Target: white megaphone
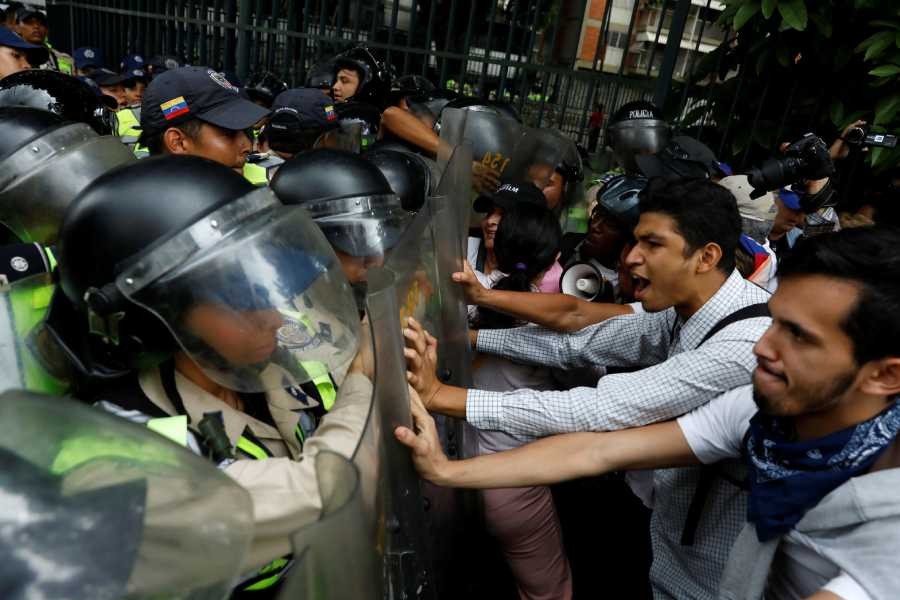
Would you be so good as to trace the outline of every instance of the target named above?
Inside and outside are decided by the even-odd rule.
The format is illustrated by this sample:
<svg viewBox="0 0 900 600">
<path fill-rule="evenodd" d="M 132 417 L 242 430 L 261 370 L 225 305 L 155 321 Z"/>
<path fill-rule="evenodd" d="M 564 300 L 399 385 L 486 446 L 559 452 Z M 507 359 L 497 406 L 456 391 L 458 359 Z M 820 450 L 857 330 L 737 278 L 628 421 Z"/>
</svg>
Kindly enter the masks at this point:
<svg viewBox="0 0 900 600">
<path fill-rule="evenodd" d="M 611 297 L 612 293 L 611 285 L 607 279 L 602 275 L 601 271 L 593 261 L 574 263 L 563 272 L 560 281 L 560 292 L 567 294 L 589 301 L 598 301 L 605 297 Z"/>
</svg>

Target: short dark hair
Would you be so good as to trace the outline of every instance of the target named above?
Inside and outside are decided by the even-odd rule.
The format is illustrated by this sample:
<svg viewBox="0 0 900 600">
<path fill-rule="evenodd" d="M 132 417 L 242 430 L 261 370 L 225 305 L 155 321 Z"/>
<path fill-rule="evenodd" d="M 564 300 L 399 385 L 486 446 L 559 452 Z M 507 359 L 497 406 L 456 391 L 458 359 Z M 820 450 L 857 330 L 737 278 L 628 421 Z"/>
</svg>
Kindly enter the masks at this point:
<svg viewBox="0 0 900 600">
<path fill-rule="evenodd" d="M 547 207 L 521 203 L 504 210 L 494 241 L 494 252 L 496 257 L 498 270 L 509 274 L 494 285 L 493 289 L 513 291 L 530 291 L 530 285 L 537 275 L 552 266 L 556 259 L 562 238 L 562 234 L 558 219 Z M 489 309 L 479 308 L 476 323 L 479 328 L 508 328 L 516 326 L 514 317 Z"/>
<path fill-rule="evenodd" d="M 138 145 L 146 147 L 151 156 L 161 155 L 166 152 L 163 139 L 165 133 L 169 128 L 161 130 L 154 132 L 142 132 L 138 140 Z M 200 119 L 191 119 L 174 126 L 182 131 L 185 135 L 193 140 L 197 139 L 203 123 Z"/>
<path fill-rule="evenodd" d="M 854 357 L 858 365 L 890 356 L 900 357 L 900 250 L 900 229 L 886 224 L 844 230 L 801 239 L 788 255 L 777 264 L 777 277 L 783 281 L 795 276 L 818 275 L 848 280 L 860 287 L 857 303 L 849 312 L 842 327 L 854 345 Z"/>
<path fill-rule="evenodd" d="M 685 239 L 685 257 L 711 242 L 720 246 L 723 255 L 716 266 L 727 275 L 735 269 L 735 254 L 741 235 L 741 221 L 735 198 L 727 189 L 709 180 L 686 178 L 671 179 L 653 178 L 640 193 L 639 213 L 658 212 L 671 217 L 675 222 L 678 233 Z"/>
</svg>

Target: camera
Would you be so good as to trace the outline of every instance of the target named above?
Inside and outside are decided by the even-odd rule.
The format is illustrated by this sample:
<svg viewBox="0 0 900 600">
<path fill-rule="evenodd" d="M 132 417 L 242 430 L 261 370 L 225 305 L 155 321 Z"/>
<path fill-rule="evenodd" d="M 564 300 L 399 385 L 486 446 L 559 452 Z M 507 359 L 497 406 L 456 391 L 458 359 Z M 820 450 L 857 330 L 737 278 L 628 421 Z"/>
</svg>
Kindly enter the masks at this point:
<svg viewBox="0 0 900 600">
<path fill-rule="evenodd" d="M 869 129 L 865 127 L 853 127 L 848 130 L 842 139 L 849 145 L 857 148 L 864 147 L 877 147 L 894 148 L 897 144 L 897 135 L 878 133 L 870 133 Z"/>
<path fill-rule="evenodd" d="M 782 157 L 774 158 L 764 161 L 760 166 L 750 169 L 747 174 L 748 180 L 754 190 L 751 194 L 751 198 L 758 198 L 766 193 L 805 180 L 821 179 L 831 176 L 834 172 L 834 166 L 829 153 L 828 147 L 822 139 L 812 133 L 807 133 L 799 140 L 791 144 L 786 148 Z"/>
</svg>

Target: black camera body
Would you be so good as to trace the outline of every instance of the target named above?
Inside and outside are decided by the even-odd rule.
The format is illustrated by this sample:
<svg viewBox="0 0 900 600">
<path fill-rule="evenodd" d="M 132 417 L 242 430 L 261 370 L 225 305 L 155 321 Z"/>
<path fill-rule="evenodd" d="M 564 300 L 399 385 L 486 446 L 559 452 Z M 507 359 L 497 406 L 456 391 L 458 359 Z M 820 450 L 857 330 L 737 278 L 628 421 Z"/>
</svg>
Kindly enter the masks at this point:
<svg viewBox="0 0 900 600">
<path fill-rule="evenodd" d="M 785 186 L 807 180 L 823 179 L 834 174 L 834 166 L 829 153 L 828 147 L 822 139 L 812 133 L 807 133 L 799 140 L 789 145 L 785 150 L 783 156 L 766 160 L 760 166 L 750 169 L 747 174 L 749 183 L 754 189 L 751 197 L 756 198 Z"/>
</svg>

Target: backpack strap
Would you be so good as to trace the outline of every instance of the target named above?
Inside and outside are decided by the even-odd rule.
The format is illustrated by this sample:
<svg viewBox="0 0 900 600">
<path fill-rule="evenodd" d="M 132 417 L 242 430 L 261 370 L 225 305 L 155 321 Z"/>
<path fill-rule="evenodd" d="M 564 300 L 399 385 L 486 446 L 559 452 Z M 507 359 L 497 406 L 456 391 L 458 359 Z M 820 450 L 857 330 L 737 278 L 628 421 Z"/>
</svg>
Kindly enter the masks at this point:
<svg viewBox="0 0 900 600">
<path fill-rule="evenodd" d="M 700 475 L 688 511 L 681 537 L 681 546 L 693 546 L 697 529 L 710 492 L 716 479 L 722 475 L 719 468 L 713 465 L 701 468 Z M 725 316 L 712 327 L 697 346 L 701 346 L 716 334 L 731 324 L 748 319 L 771 316 L 766 302 L 748 305 Z M 740 482 L 734 481 L 729 477 L 725 479 L 741 488 Z"/>
<path fill-rule="evenodd" d="M 770 315 L 767 303 L 756 303 L 741 308 L 725 316 L 712 327 L 706 334 L 700 342 L 697 347 L 700 347 L 716 334 L 726 327 L 737 322 L 754 318 L 769 317 Z"/>
</svg>

